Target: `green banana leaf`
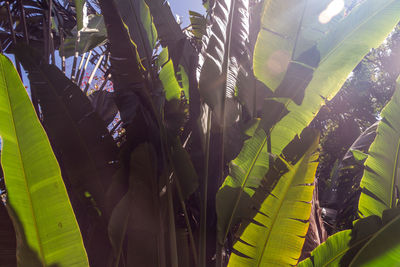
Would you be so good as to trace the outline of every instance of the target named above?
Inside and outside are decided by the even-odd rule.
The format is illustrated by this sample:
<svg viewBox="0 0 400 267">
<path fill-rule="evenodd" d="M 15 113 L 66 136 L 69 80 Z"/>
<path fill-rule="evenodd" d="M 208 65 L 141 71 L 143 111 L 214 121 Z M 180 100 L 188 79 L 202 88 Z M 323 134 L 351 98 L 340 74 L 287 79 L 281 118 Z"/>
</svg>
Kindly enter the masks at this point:
<svg viewBox="0 0 400 267">
<path fill-rule="evenodd" d="M 317 149 L 319 140 L 318 136 L 314 132 L 311 144 L 295 165 L 286 162 L 288 170 L 279 180 L 277 184 L 272 191 L 265 199 L 262 203 L 257 213 L 241 234 L 239 240 L 234 244 L 232 253 L 229 261 L 228 266 L 292 266 L 296 264 L 301 253 L 302 248 L 308 228 L 308 220 L 310 216 L 311 208 L 311 204 L 314 188 L 314 180 L 316 169 L 318 164 L 316 161 L 318 157 Z"/>
<path fill-rule="evenodd" d="M 329 30 L 320 36 L 320 40 L 315 40 L 313 46 L 308 50 L 303 46 L 310 45 L 306 41 L 299 51 L 307 51 L 300 54 L 296 62 L 291 62 L 285 75 L 275 92 L 274 96 L 264 103 L 264 112 L 260 126 L 270 135 L 270 140 L 258 140 L 259 144 L 265 146 L 270 142 L 272 147 L 268 151 L 274 155 L 279 155 L 286 146 L 310 123 L 326 100 L 332 98 L 340 88 L 351 71 L 371 48 L 379 45 L 390 32 L 399 20 L 400 2 L 392 0 L 391 1 L 367 0 L 362 2 L 348 14 L 339 16 L 340 19 L 332 18 L 332 22 L 327 24 Z M 275 10 L 272 14 L 280 14 L 274 7 L 281 6 L 280 10 L 285 9 L 283 18 L 275 17 L 274 25 L 286 25 L 288 20 L 294 20 L 298 17 L 292 14 L 298 8 L 305 8 L 304 1 L 265 1 L 263 13 L 267 14 L 269 8 Z M 259 48 L 254 51 L 254 68 L 257 69 L 257 62 L 268 62 L 270 55 L 262 52 L 261 45 L 266 44 L 263 36 L 268 32 L 268 28 L 260 31 L 257 41 Z M 264 68 L 262 72 L 256 72 L 256 76 L 268 86 L 279 83 L 280 78 L 270 82 L 267 74 L 268 70 Z M 250 196 L 240 190 L 230 196 L 225 201 L 229 203 L 235 202 L 238 197 L 240 203 Z M 238 157 L 246 153 L 252 163 L 251 168 L 255 166 L 259 160 L 262 160 L 257 153 L 249 153 L 245 145 Z M 239 185 L 246 184 L 245 180 L 225 182 L 221 189 L 225 187 L 231 187 L 223 190 L 235 190 Z M 223 214 L 229 214 L 228 218 L 219 217 L 219 221 L 230 221 L 233 216 L 240 217 L 244 215 L 236 214 L 233 210 L 227 211 L 227 206 Z M 284 47 L 287 40 L 303 37 L 285 35 L 289 33 L 280 33 L 275 30 L 275 34 L 284 36 L 280 47 Z M 318 21 L 317 12 L 313 12 L 314 16 L 305 18 L 308 25 L 315 25 Z M 315 62 L 308 62 L 307 59 L 314 59 Z M 254 151 L 260 151 L 266 148 L 258 148 Z M 287 8 L 282 7 L 283 3 L 287 3 Z M 263 177 L 260 172 L 259 181 Z M 268 18 L 266 14 L 262 19 Z M 228 175 L 227 180 L 232 179 Z"/>
<path fill-rule="evenodd" d="M 400 217 L 400 211 L 397 207 L 396 209 L 386 210 L 383 213 L 382 220 L 379 216 L 373 215 L 356 221 L 352 230 L 347 230 L 339 232 L 329 237 L 326 242 L 317 247 L 311 254 L 311 257 L 299 263 L 297 267 L 354 266 L 395 266 L 399 263 L 400 247 L 399 235 Z"/>
<path fill-rule="evenodd" d="M 23 232 L 19 232 L 20 240 L 17 250 L 17 258 L 19 266 L 35 266 L 29 261 L 32 257 L 28 251 L 32 252 L 45 267 L 54 264 L 61 266 L 88 266 L 88 261 L 80 232 L 61 175 L 60 169 L 44 130 L 43 130 L 23 85 L 12 63 L 4 56 L 0 54 L 0 133 L 3 148 L 1 160 L 7 190 L 8 204 L 15 212 L 11 214 L 15 225 L 20 224 Z"/>
<path fill-rule="evenodd" d="M 396 207 L 399 201 L 398 194 L 398 188 L 400 184 L 398 177 L 400 142 L 400 121 L 397 117 L 400 111 L 400 77 L 396 83 L 396 89 L 391 100 L 384 108 L 381 113 L 382 120 L 378 123 L 377 135 L 368 152 L 369 156 L 365 162 L 365 170 L 360 185 L 362 192 L 360 197 L 358 206 L 360 215 L 364 217 L 371 215 L 376 215 L 380 216 L 385 209 Z"/>
<path fill-rule="evenodd" d="M 157 237 L 159 231 L 159 227 L 156 209 L 158 198 L 158 187 L 156 183 L 156 156 L 155 151 L 152 145 L 148 143 L 142 143 L 132 152 L 130 160 L 130 165 L 129 189 L 114 209 L 108 226 L 109 236 L 112 243 L 115 257 L 114 266 L 118 266 L 120 259 L 124 240 L 127 238 L 128 248 L 128 266 L 158 266 Z"/>
<path fill-rule="evenodd" d="M 137 45 L 138 52 L 141 58 L 145 59 L 143 61 L 146 68 L 150 68 L 153 52 L 153 50 L 155 47 L 158 36 L 153 20 L 152 16 L 148 7 L 144 0 L 115 0 L 115 2 L 122 20 L 129 30 L 129 34 L 134 43 Z"/>
<path fill-rule="evenodd" d="M 159 55 L 157 61 L 157 65 L 161 69 L 159 73 L 159 78 L 163 86 L 164 91 L 166 100 L 170 101 L 174 99 L 179 101 L 181 98 L 182 89 L 177 80 L 175 74 L 174 66 L 171 60 L 170 61 L 168 48 L 164 48 Z"/>
</svg>

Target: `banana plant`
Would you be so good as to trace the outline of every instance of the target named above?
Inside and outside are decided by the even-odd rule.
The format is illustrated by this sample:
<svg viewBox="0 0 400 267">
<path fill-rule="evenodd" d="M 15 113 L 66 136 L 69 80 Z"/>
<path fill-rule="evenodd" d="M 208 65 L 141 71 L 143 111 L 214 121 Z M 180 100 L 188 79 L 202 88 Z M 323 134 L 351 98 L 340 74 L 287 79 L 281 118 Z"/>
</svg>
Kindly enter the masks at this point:
<svg viewBox="0 0 400 267">
<path fill-rule="evenodd" d="M 85 249 L 83 245 L 82 237 L 63 182 L 60 169 L 44 130 L 41 125 L 36 115 L 27 93 L 11 61 L 3 55 L 0 55 L 0 100 L 2 108 L 0 114 L 2 146 L 1 160 L 7 192 L 7 202 L 6 206 L 18 234 L 17 263 L 21 266 L 49 266 L 53 265 L 62 266 L 89 266 Z"/>
<path fill-rule="evenodd" d="M 287 266 L 296 264 L 301 252 L 308 226 L 311 208 L 311 200 L 313 195 L 315 174 L 318 163 L 316 162 L 318 155 L 316 151 L 319 139 L 317 134 L 311 130 L 306 130 L 298 140 L 293 141 L 267 174 L 262 190 L 263 194 L 258 194 L 261 190 L 255 193 L 254 202 L 261 201 L 261 205 L 255 207 L 257 212 L 242 232 L 233 247 L 233 252 L 230 257 L 228 266 Z M 270 193 L 266 193 L 271 187 L 266 186 L 267 181 L 279 180 Z M 306 150 L 303 154 L 301 150 Z"/>
<path fill-rule="evenodd" d="M 226 206 L 221 204 L 217 210 L 218 216 L 218 226 L 220 233 L 220 242 L 224 242 L 232 226 L 245 216 L 237 212 L 237 206 L 247 205 L 242 203 L 252 197 L 251 188 L 258 187 L 267 169 L 250 180 L 248 178 L 259 162 L 266 161 L 260 156 L 262 151 L 266 151 L 273 155 L 279 155 L 294 137 L 299 134 L 310 123 L 326 100 L 331 99 L 338 91 L 351 71 L 371 48 L 377 46 L 390 32 L 399 20 L 395 12 L 400 6 L 397 1 L 363 1 L 346 15 L 340 10 L 327 21 L 321 19 L 323 12 L 330 12 L 329 1 L 321 1 L 317 4 L 306 1 L 264 1 L 261 21 L 261 29 L 258 35 L 254 53 L 254 60 L 253 64 L 256 77 L 262 81 L 275 93 L 265 101 L 264 107 L 265 111 L 259 126 L 259 131 L 263 130 L 266 134 L 260 139 L 256 133 L 248 142 L 257 142 L 254 149 L 244 146 L 236 160 L 245 157 L 250 164 L 246 166 L 240 166 L 244 175 L 237 176 L 237 172 L 233 172 L 227 177 L 218 194 L 218 202 L 235 203 Z M 379 25 L 379 31 L 375 29 L 375 25 Z M 232 194 L 224 194 L 224 192 L 236 192 Z"/>
<path fill-rule="evenodd" d="M 182 31 L 167 2 L 160 0 L 111 0 L 87 1 L 76 0 L 77 29 L 83 38 L 84 28 L 96 28 L 96 32 L 80 40 L 85 47 L 74 44 L 68 49 L 62 42 L 71 27 L 47 28 L 57 16 L 56 25 L 62 25 L 59 14 L 43 7 L 44 56 L 35 56 L 27 49 L 17 52 L 24 67 L 28 70 L 35 106 L 59 160 L 65 181 L 75 181 L 67 186 L 80 225 L 91 265 L 134 266 L 205 266 L 216 260 L 218 267 L 229 261 L 229 266 L 256 266 L 295 265 L 298 261 L 307 231 L 313 193 L 318 141 L 315 132 L 305 129 L 324 103 L 335 95 L 350 72 L 369 49 L 380 43 L 398 21 L 399 2 L 392 0 L 366 0 L 350 10 L 344 10 L 343 1 L 278 1 L 218 0 L 205 2 L 209 12 L 206 17 L 191 12 L 193 25 Z M 111 80 L 114 92 L 110 93 L 100 90 L 88 96 L 90 84 L 82 91 L 79 87 L 88 62 L 99 57 L 91 77 L 99 67 L 104 72 L 105 84 Z M 55 66 L 46 65 L 52 43 L 57 50 L 75 53 L 71 81 Z M 360 252 L 353 264 L 364 262 L 381 237 L 377 235 Z M 397 224 L 386 216 L 379 226 L 385 238 Z M 107 127 L 106 122 L 113 120 L 117 109 L 121 118 L 120 124 Z M 101 16 L 91 9 L 90 4 L 100 3 Z M 14 29 L 15 8 L 12 4 L 13 13 L 8 27 Z M 69 130 L 62 131 L 59 121 L 64 121 Z M 81 220 L 87 215 L 100 220 L 89 221 Z M 84 198 L 83 204 L 74 200 L 77 195 Z M 116 105 L 104 106 L 113 98 Z M 19 22 L 14 30 L 20 35 Z M 98 248 L 89 244 L 107 244 Z M 48 1 L 50 6 L 56 6 L 56 1 Z M 79 52 L 82 60 L 77 68 Z M 9 196 L 12 201 L 12 185 Z M 13 214 L 12 205 L 8 213 Z M 86 214 L 82 210 L 96 213 Z"/>
</svg>

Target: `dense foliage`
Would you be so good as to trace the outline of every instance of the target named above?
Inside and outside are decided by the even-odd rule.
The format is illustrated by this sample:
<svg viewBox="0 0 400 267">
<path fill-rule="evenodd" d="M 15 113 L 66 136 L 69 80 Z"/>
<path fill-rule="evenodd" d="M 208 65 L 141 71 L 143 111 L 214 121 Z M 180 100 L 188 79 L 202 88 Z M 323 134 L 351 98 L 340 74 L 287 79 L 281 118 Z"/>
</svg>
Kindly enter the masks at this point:
<svg viewBox="0 0 400 267">
<path fill-rule="evenodd" d="M 204 2 L 206 16 L 190 11 L 191 25 L 182 30 L 171 11 L 168 3 L 162 0 L 16 0 L 0 2 L 1 51 L 0 60 L 0 116 L 2 197 L 4 205 L 0 205 L 0 263 L 5 266 L 208 266 L 391 266 L 400 262 L 398 168 L 400 129 L 400 81 L 395 82 L 399 73 L 399 31 L 395 27 L 399 21 L 400 2 L 395 0 L 344 1 L 340 0 L 216 0 Z M 20 80 L 28 73 L 29 86 L 27 91 Z M 321 215 L 329 227 L 327 237 Z M 15 55 L 13 63 L 5 55 Z"/>
</svg>

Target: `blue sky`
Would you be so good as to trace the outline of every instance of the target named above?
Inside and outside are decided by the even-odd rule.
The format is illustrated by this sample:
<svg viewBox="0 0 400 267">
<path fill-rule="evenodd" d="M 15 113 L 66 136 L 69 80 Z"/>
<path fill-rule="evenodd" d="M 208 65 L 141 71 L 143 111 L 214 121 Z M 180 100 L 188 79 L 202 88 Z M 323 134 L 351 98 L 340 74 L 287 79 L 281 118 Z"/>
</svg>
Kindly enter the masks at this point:
<svg viewBox="0 0 400 267">
<path fill-rule="evenodd" d="M 202 4 L 202 0 L 169 0 L 170 5 L 173 13 L 176 14 L 180 16 L 182 20 L 182 26 L 185 27 L 189 25 L 189 16 L 188 11 L 191 10 L 203 14 L 205 13 L 205 9 Z"/>
</svg>

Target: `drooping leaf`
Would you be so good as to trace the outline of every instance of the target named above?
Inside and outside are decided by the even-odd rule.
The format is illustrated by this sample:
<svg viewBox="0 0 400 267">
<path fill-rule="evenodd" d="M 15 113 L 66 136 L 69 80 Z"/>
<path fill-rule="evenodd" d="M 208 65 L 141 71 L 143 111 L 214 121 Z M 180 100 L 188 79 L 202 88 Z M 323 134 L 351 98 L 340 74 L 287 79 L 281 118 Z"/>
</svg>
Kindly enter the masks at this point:
<svg viewBox="0 0 400 267">
<path fill-rule="evenodd" d="M 369 156 L 365 162 L 365 170 L 360 185 L 362 191 L 359 202 L 359 212 L 362 217 L 372 215 L 376 215 L 380 216 L 385 209 L 396 207 L 399 201 L 398 190 L 400 183 L 398 176 L 400 143 L 400 120 L 396 117 L 400 111 L 400 79 L 398 79 L 396 89 L 391 100 L 384 108 L 381 113 L 382 120 L 379 122 L 375 139 L 368 152 Z"/>
<path fill-rule="evenodd" d="M 144 91 L 145 87 L 143 73 L 144 69 L 142 65 L 138 54 L 136 44 L 130 39 L 129 30 L 122 20 L 117 7 L 114 1 L 99 0 L 99 2 L 105 22 L 109 41 L 110 41 L 110 51 L 111 53 L 110 60 L 112 68 L 111 71 L 116 103 L 121 115 L 121 120 L 127 124 L 131 123 L 135 115 L 140 97 L 146 98 Z"/>
<path fill-rule="evenodd" d="M 331 236 L 311 253 L 311 257 L 299 263 L 298 267 L 306 267 L 345 266 L 395 266 L 399 259 L 400 242 L 398 238 L 399 234 L 399 226 L 400 222 L 399 209 L 393 209 L 384 211 L 382 219 L 375 215 L 370 216 L 356 221 L 352 230 L 347 230 L 339 232 Z"/>
<path fill-rule="evenodd" d="M 105 192 L 110 184 L 111 178 L 118 166 L 118 149 L 104 122 L 93 109 L 89 100 L 77 85 L 65 76 L 57 67 L 41 62 L 39 55 L 24 45 L 17 50 L 17 55 L 24 67 L 28 71 L 31 88 L 35 88 L 43 117 L 43 124 L 46 129 L 52 144 L 62 165 L 67 185 L 72 189 L 71 200 L 81 227 L 91 264 L 95 265 L 107 259 L 110 244 L 107 235 L 106 230 L 100 231 L 107 220 L 106 206 L 107 202 Z M 89 225 L 99 228 L 96 235 L 89 235 Z"/>
<path fill-rule="evenodd" d="M 53 153 L 45 132 L 41 126 L 24 87 L 18 75 L 11 62 L 5 56 L 0 55 L 0 135 L 2 139 L 2 156 L 1 160 L 8 196 L 8 203 L 15 212 L 12 216 L 14 223 L 20 222 L 24 243 L 18 243 L 18 264 L 22 266 L 29 266 L 29 260 L 31 256 L 26 253 L 29 248 L 37 257 L 42 265 L 48 266 L 54 264 L 61 266 L 88 266 L 88 261 L 80 232 L 61 175 L 58 163 Z"/>
<path fill-rule="evenodd" d="M 72 185 L 82 196 L 86 190 L 93 196 L 98 206 L 102 210 L 105 204 L 104 193 L 109 184 L 110 179 L 117 167 L 116 163 L 118 150 L 103 121 L 93 109 L 89 100 L 83 93 L 80 88 L 65 76 L 57 67 L 40 62 L 40 55 L 22 45 L 17 51 L 17 55 L 24 67 L 28 72 L 30 81 L 37 94 L 43 116 L 43 122 L 53 146 L 60 152 L 60 161 L 65 166 L 65 170 Z"/>
<path fill-rule="evenodd" d="M 314 134 L 313 141 L 303 156 L 293 165 L 286 162 L 288 170 L 282 177 L 274 177 L 279 179 L 278 183 L 262 203 L 256 214 L 241 234 L 239 239 L 233 246 L 234 251 L 231 255 L 228 266 L 292 266 L 296 264 L 301 252 L 308 226 L 308 220 L 310 216 L 311 208 L 311 202 L 313 194 L 315 173 L 318 163 L 316 162 L 318 155 L 316 152 L 319 138 Z"/>
<path fill-rule="evenodd" d="M 158 187 L 156 181 L 156 161 L 155 152 L 153 146 L 147 143 L 143 143 L 132 152 L 130 162 L 130 170 L 129 187 L 128 191 L 116 206 L 113 211 L 108 228 L 110 239 L 112 243 L 115 257 L 115 266 L 117 266 L 120 259 L 123 243 L 127 233 L 128 247 L 128 266 L 136 265 L 145 266 L 158 266 L 157 247 L 158 222 L 155 210 L 157 203 Z"/>
</svg>

